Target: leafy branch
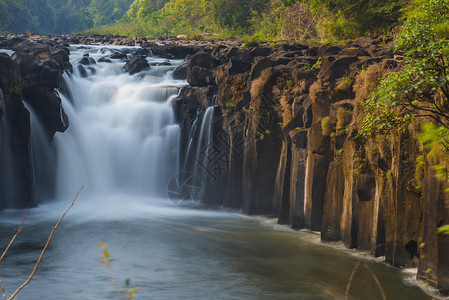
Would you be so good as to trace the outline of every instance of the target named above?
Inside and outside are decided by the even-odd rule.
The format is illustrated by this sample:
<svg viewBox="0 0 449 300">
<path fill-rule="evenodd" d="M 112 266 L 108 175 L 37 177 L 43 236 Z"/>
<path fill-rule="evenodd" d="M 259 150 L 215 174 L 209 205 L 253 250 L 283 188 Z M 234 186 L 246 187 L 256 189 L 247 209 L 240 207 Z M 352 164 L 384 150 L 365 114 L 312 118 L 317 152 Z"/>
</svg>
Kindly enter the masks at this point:
<svg viewBox="0 0 449 300">
<path fill-rule="evenodd" d="M 99 243 L 99 247 L 101 247 L 102 252 L 101 257 L 102 259 L 98 263 L 105 264 L 107 269 L 109 273 L 109 278 L 111 279 L 115 291 L 119 300 L 122 300 L 122 293 L 125 294 L 129 299 L 133 299 L 135 296 L 135 292 L 141 288 L 139 287 L 130 288 L 130 279 L 126 279 L 125 282 L 126 289 L 122 292 L 120 290 L 118 287 L 117 281 L 111 267 L 112 260 L 110 256 L 109 252 L 106 247 L 107 247 L 107 243 Z"/>
</svg>

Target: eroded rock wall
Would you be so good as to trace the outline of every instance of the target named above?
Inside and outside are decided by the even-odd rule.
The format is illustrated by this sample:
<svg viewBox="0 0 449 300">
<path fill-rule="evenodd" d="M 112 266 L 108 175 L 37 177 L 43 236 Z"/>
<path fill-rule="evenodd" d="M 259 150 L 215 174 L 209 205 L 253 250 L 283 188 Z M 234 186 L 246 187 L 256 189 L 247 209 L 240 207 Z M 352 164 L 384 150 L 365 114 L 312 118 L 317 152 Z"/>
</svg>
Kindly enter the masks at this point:
<svg viewBox="0 0 449 300">
<path fill-rule="evenodd" d="M 0 117 L 0 122 L 2 137 L 1 151 L 2 168 L 0 184 L 0 208 L 24 208 L 31 204 L 33 205 L 36 199 L 36 178 L 34 178 L 30 152 L 30 111 L 25 107 L 25 103 L 34 111 L 41 122 L 47 138 L 51 140 L 56 131 L 64 132 L 69 123 L 61 104 L 59 96 L 55 93 L 55 89 L 60 87 L 63 72 L 70 69 L 69 56 L 69 51 L 54 41 L 44 40 L 39 42 L 17 37 L 10 38 L 0 37 L 0 49 L 8 49 L 10 53 L 0 53 L 0 88 L 2 95 L 2 101 Z M 46 166 L 48 168 L 47 178 L 39 177 L 41 184 L 44 180 L 48 186 L 54 186 L 55 173 L 50 170 L 56 166 Z"/>
<path fill-rule="evenodd" d="M 245 213 L 277 216 L 279 224 L 287 224 L 296 229 L 306 228 L 321 231 L 322 241 L 342 241 L 347 247 L 368 251 L 375 256 L 384 256 L 386 261 L 398 267 L 419 267 L 419 277 L 447 292 L 448 276 L 448 237 L 437 233 L 437 227 L 449 223 L 447 201 L 443 184 L 434 178 L 431 166 L 435 163 L 427 161 L 423 169 L 422 186 L 416 182 L 416 160 L 425 154 L 416 140 L 417 124 L 413 124 L 404 132 L 393 132 L 386 136 L 365 139 L 359 135 L 363 112 L 363 103 L 383 75 L 401 63 L 393 57 L 391 47 L 378 45 L 378 41 L 363 38 L 343 45 L 265 45 L 255 48 L 246 48 L 222 45 L 205 49 L 191 57 L 187 72 L 188 87 L 181 91 L 177 104 L 180 120 L 186 133 L 193 123 L 191 116 L 201 115 L 211 102 L 213 91 L 217 91 L 213 146 L 215 151 L 209 170 L 213 176 L 205 202 L 243 209 Z"/>
</svg>

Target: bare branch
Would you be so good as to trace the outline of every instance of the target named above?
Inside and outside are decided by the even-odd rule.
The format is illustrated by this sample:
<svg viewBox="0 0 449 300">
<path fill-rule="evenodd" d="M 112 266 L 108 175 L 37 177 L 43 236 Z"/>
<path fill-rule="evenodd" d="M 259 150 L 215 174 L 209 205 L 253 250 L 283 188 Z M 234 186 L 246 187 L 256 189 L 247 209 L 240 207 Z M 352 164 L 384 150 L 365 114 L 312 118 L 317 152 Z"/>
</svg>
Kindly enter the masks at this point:
<svg viewBox="0 0 449 300">
<path fill-rule="evenodd" d="M 0 258 L 0 262 L 1 262 L 12 245 L 17 237 L 20 233 L 22 230 L 24 222 L 26 218 L 31 205 L 32 204 L 29 204 L 26 210 L 21 223 L 17 230 L 16 231 L 15 235 L 13 237 L 7 247 L 4 251 L 1 257 Z"/>
<path fill-rule="evenodd" d="M 78 192 L 76 194 L 72 202 L 65 212 L 62 215 L 54 227 L 50 234 L 46 244 L 45 245 L 38 259 L 32 272 L 27 280 L 7 299 L 10 300 L 14 299 L 20 290 L 22 289 L 30 282 L 34 275 L 41 261 L 43 256 L 47 249 L 49 245 L 54 233 L 59 226 L 62 220 L 67 213 L 73 206 L 79 194 L 84 187 L 83 185 Z"/>
</svg>

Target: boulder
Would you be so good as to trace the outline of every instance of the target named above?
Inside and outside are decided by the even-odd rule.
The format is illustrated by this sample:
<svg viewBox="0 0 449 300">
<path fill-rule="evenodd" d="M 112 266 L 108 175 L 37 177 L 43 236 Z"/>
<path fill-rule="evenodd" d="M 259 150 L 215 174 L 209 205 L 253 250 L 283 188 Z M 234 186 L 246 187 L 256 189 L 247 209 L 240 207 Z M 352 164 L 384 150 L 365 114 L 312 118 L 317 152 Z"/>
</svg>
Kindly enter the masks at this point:
<svg viewBox="0 0 449 300">
<path fill-rule="evenodd" d="M 256 47 L 251 50 L 250 53 L 253 57 L 264 56 L 262 57 L 268 56 L 273 53 L 273 50 L 271 48 L 265 47 Z"/>
<path fill-rule="evenodd" d="M 247 72 L 251 70 L 253 59 L 250 53 L 245 49 L 241 49 L 235 53 L 231 58 L 231 66 L 229 70 L 229 75 L 234 75 Z"/>
<path fill-rule="evenodd" d="M 114 53 L 110 55 L 109 56 L 110 59 L 123 59 L 121 60 L 127 59 L 127 54 L 121 52 L 118 52 Z"/>
<path fill-rule="evenodd" d="M 83 65 L 87 65 L 96 64 L 95 60 L 89 57 L 85 56 L 80 59 L 79 64 Z"/>
<path fill-rule="evenodd" d="M 203 52 L 199 52 L 191 57 L 188 63 L 188 69 L 195 68 L 193 67 L 198 67 L 207 69 L 211 70 L 216 67 L 217 63 L 213 57 L 209 53 Z"/>
<path fill-rule="evenodd" d="M 149 70 L 150 66 L 145 58 L 138 56 L 133 56 L 123 67 L 123 69 L 131 75 L 133 75 L 144 70 Z"/>
<path fill-rule="evenodd" d="M 181 80 L 186 80 L 187 78 L 187 63 L 179 65 L 175 70 L 174 70 L 172 75 L 174 79 Z"/>
<path fill-rule="evenodd" d="M 111 63 L 113 62 L 109 59 L 105 57 L 101 57 L 98 61 L 98 62 L 103 63 Z"/>
<path fill-rule="evenodd" d="M 190 85 L 195 86 L 206 86 L 212 84 L 214 79 L 212 71 L 208 69 L 196 66 L 191 69 L 188 70 L 187 75 L 187 81 Z"/>
</svg>

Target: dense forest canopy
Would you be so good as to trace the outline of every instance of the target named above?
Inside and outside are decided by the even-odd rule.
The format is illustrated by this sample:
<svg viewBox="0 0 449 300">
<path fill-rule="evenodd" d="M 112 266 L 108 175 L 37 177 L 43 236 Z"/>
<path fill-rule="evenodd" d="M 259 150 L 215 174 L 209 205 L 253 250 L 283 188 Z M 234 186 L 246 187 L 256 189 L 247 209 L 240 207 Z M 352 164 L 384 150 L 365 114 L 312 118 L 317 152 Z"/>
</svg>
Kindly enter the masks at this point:
<svg viewBox="0 0 449 300">
<path fill-rule="evenodd" d="M 128 11 L 129 7 L 133 2 L 132 0 L 0 0 L 0 31 L 13 32 L 19 33 L 34 32 L 41 34 L 58 34 L 78 32 L 84 30 L 97 26 L 113 23 L 121 18 Z"/>
<path fill-rule="evenodd" d="M 55 34 L 85 32 L 91 34 L 118 34 L 130 36 L 144 35 L 150 37 L 197 33 L 208 34 L 217 34 L 221 36 L 254 36 L 260 39 L 293 39 L 342 40 L 364 35 L 372 35 L 389 34 L 393 28 L 401 22 L 404 12 L 414 0 L 241 0 L 33 0 L 0 0 L 0 31 L 21 33 L 34 32 L 41 34 Z"/>
</svg>

